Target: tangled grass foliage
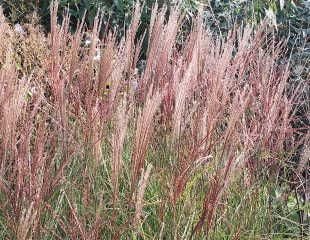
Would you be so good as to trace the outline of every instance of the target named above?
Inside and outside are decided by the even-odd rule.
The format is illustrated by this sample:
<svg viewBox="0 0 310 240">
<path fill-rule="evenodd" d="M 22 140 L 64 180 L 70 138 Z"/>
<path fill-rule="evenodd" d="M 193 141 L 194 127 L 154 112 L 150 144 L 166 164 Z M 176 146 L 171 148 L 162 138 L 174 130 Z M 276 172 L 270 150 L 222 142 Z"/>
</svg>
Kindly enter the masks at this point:
<svg viewBox="0 0 310 240">
<path fill-rule="evenodd" d="M 300 232 L 279 228 L 268 204 L 267 185 L 261 185 L 266 181 L 271 184 L 278 175 L 282 165 L 291 155 L 297 146 L 292 125 L 295 121 L 294 106 L 299 100 L 299 88 L 287 92 L 288 66 L 279 64 L 278 60 L 285 45 L 274 43 L 265 24 L 256 29 L 248 27 L 231 30 L 227 38 L 216 38 L 206 29 L 200 15 L 195 18 L 190 32 L 180 46 L 177 40 L 182 23 L 182 16 L 178 7 L 173 8 L 168 19 L 165 10 L 154 6 L 148 33 L 148 48 L 145 68 L 138 69 L 143 39 L 136 39 L 142 8 L 137 2 L 131 24 L 123 38 L 118 40 L 116 33 L 107 29 L 102 31 L 102 17 L 97 14 L 92 30 L 86 33 L 82 20 L 75 33 L 69 32 L 69 15 L 65 15 L 60 26 L 57 17 L 58 1 L 51 4 L 51 32 L 45 36 L 35 24 L 24 26 L 24 32 L 15 31 L 0 13 L 0 199 L 1 239 L 206 239 L 253 239 L 280 234 L 295 234 Z"/>
</svg>

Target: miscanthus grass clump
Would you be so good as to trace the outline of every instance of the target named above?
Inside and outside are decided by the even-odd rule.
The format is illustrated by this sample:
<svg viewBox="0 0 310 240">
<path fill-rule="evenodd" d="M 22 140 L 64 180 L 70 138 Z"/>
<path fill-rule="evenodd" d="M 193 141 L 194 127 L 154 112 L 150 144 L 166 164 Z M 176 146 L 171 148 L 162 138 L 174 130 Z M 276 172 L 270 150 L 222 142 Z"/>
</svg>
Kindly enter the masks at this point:
<svg viewBox="0 0 310 240">
<path fill-rule="evenodd" d="M 137 37 L 142 7 L 136 3 L 131 24 L 121 39 L 114 30 L 102 28 L 102 16 L 98 13 L 91 30 L 86 31 L 82 20 L 75 32 L 70 32 L 70 16 L 66 13 L 60 25 L 57 17 L 58 1 L 51 4 L 51 32 L 45 35 L 35 23 L 22 26 L 23 31 L 16 31 L 0 13 L 0 239 L 230 239 L 293 238 L 308 234 L 305 222 L 309 217 L 302 198 L 297 197 L 301 221 L 290 219 L 287 200 L 293 196 L 289 191 L 279 192 L 277 182 L 283 175 L 284 166 L 301 143 L 309 139 L 299 135 L 299 130 L 292 127 L 296 120 L 294 106 L 299 102 L 299 88 L 288 88 L 289 66 L 278 63 L 286 44 L 274 42 L 266 24 L 254 29 L 248 26 L 232 29 L 226 38 L 213 36 L 205 27 L 201 15 L 195 16 L 189 33 L 180 38 L 183 19 L 178 6 L 171 9 L 168 18 L 165 9 L 154 5 L 147 34 Z M 140 67 L 142 43 L 148 41 L 148 46 L 144 68 Z M 305 159 L 297 174 L 301 175 L 308 163 Z"/>
</svg>

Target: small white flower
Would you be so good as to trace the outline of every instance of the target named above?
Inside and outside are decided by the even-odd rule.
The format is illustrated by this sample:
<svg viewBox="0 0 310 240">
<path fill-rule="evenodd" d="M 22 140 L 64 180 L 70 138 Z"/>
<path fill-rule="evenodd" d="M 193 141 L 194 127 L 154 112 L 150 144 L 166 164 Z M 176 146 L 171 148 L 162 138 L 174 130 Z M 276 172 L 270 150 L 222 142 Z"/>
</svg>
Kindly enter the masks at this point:
<svg viewBox="0 0 310 240">
<path fill-rule="evenodd" d="M 90 39 L 86 39 L 85 41 L 85 45 L 86 47 L 90 46 L 90 45 L 92 41 Z"/>
<path fill-rule="evenodd" d="M 14 25 L 14 31 L 19 34 L 21 35 L 25 35 L 26 34 L 22 26 L 18 23 Z"/>
<path fill-rule="evenodd" d="M 101 54 L 99 48 L 98 50 L 97 48 L 96 53 L 93 59 L 95 61 L 100 61 L 101 57 Z"/>
</svg>

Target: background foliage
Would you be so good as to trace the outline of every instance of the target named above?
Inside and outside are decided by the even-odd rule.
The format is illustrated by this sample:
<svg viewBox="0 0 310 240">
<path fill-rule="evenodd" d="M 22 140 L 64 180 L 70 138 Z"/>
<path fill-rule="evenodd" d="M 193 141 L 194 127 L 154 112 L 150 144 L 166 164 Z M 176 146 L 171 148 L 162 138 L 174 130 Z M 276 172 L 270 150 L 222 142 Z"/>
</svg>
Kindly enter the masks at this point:
<svg viewBox="0 0 310 240">
<path fill-rule="evenodd" d="M 310 54 L 309 37 L 310 39 L 310 1 L 298 0 L 238 0 L 234 1 L 224 0 L 181 0 L 181 6 L 186 15 L 188 20 L 195 14 L 200 6 L 203 6 L 206 23 L 210 28 L 219 34 L 224 34 L 236 24 L 251 24 L 256 25 L 267 16 L 276 29 L 276 36 L 280 39 L 287 39 L 289 48 L 288 55 L 293 51 L 292 58 L 300 70 L 300 64 L 303 64 L 303 71 L 297 77 L 310 71 L 307 64 Z M 86 23 L 90 28 L 99 9 L 106 13 L 104 21 L 109 23 L 109 26 L 116 27 L 117 25 L 121 29 L 129 25 L 133 7 L 135 0 L 60 0 L 59 12 L 64 12 L 68 7 L 71 18 L 71 26 L 73 31 L 78 21 L 86 12 Z M 42 0 L 0 0 L 0 3 L 4 9 L 5 14 L 13 24 L 30 21 L 28 17 L 36 10 L 43 24 L 48 31 L 50 24 L 49 22 L 50 16 L 49 6 L 52 1 Z M 140 34 L 142 34 L 149 24 L 151 9 L 156 0 L 143 0 L 144 8 L 141 18 Z M 180 1 L 172 0 L 158 0 L 159 6 L 168 5 L 168 7 Z"/>
</svg>

